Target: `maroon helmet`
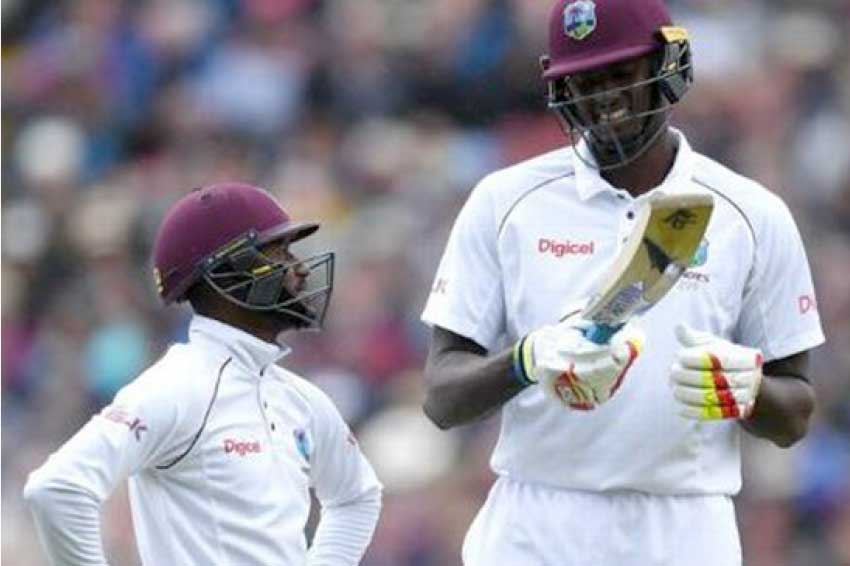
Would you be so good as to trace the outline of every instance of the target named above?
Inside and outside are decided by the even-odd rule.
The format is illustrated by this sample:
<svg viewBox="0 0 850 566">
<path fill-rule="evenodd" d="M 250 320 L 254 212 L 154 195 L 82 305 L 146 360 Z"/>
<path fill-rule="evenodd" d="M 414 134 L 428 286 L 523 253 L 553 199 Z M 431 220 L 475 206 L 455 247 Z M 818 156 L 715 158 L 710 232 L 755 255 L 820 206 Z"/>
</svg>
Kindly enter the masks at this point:
<svg viewBox="0 0 850 566">
<path fill-rule="evenodd" d="M 632 161 L 645 151 L 664 129 L 671 109 L 685 94 L 693 79 L 687 30 L 674 26 L 663 0 L 558 0 L 551 11 L 549 21 L 549 53 L 541 58 L 543 77 L 548 86 L 548 103 L 569 130 L 579 134 L 588 144 L 601 169 L 618 167 Z M 576 75 L 593 71 L 652 54 L 652 67 L 648 78 L 619 88 L 599 92 L 581 92 L 571 82 Z M 581 110 L 582 105 L 611 104 L 611 98 L 630 96 L 629 92 L 639 88 L 652 88 L 652 107 L 639 112 L 632 110 L 627 115 L 605 120 L 594 119 Z M 625 140 L 615 132 L 618 125 L 635 120 L 642 122 L 640 132 Z"/>
<path fill-rule="evenodd" d="M 283 208 L 266 191 L 250 185 L 237 183 L 222 183 L 194 190 L 174 204 L 164 218 L 156 236 L 153 253 L 154 275 L 159 295 L 166 304 L 185 300 L 187 291 L 202 279 L 226 299 L 250 310 L 276 311 L 299 320 L 298 326 L 317 326 L 321 324 L 332 287 L 334 253 L 327 253 L 300 260 L 300 264 L 310 270 L 309 279 L 315 284 L 314 272 L 322 268 L 324 272 L 324 283 L 293 296 L 284 286 L 284 274 L 293 266 L 275 261 L 262 253 L 262 246 L 277 241 L 295 242 L 312 234 L 320 227 L 315 223 L 294 222 Z"/>
</svg>

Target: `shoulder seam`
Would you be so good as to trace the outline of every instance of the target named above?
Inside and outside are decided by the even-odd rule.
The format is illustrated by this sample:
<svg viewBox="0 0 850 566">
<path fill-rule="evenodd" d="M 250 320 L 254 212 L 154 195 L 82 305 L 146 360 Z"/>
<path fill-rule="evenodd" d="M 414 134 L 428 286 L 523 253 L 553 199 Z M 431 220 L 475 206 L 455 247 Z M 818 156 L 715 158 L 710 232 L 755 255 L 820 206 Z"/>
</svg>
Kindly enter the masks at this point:
<svg viewBox="0 0 850 566">
<path fill-rule="evenodd" d="M 552 182 L 574 176 L 575 172 L 573 171 L 568 172 L 568 173 L 547 179 L 535 185 L 522 194 L 508 209 L 500 222 L 496 237 L 500 236 L 508 218 L 513 211 L 518 205 L 523 200 L 532 193 Z"/>
<path fill-rule="evenodd" d="M 206 411 L 200 428 L 196 433 L 191 442 L 184 452 L 176 457 L 170 462 L 166 464 L 155 466 L 159 470 L 165 470 L 171 468 L 187 456 L 199 439 L 206 426 L 208 419 L 215 401 L 217 397 L 224 370 L 233 359 L 231 355 L 219 368 L 217 379 L 214 390 Z"/>
<path fill-rule="evenodd" d="M 749 230 L 755 247 L 757 248 L 757 238 L 755 230 L 748 216 L 738 204 L 728 195 L 718 189 L 695 177 L 693 177 L 694 182 L 716 194 L 728 202 L 741 216 L 744 220 Z"/>
</svg>

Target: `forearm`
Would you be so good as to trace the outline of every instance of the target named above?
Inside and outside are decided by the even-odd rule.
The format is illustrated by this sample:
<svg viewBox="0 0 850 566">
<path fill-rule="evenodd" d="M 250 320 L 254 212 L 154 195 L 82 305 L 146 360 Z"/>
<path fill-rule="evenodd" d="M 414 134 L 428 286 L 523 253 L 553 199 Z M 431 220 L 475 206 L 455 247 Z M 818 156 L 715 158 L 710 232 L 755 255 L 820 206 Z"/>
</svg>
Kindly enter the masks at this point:
<svg viewBox="0 0 850 566">
<path fill-rule="evenodd" d="M 745 429 L 753 435 L 770 440 L 780 447 L 789 447 L 804 437 L 807 431 L 809 419 L 814 409 L 815 399 L 811 385 L 803 379 L 791 376 L 776 376 L 764 375 L 754 409 L 751 417 L 742 423 Z"/>
<path fill-rule="evenodd" d="M 103 551 L 100 530 L 100 505 L 94 496 L 57 481 L 44 480 L 32 476 L 24 491 L 24 496 L 32 512 L 38 533 L 51 564 L 56 565 L 95 566 L 103 566 L 107 564 Z"/>
<path fill-rule="evenodd" d="M 430 358 L 426 368 L 426 379 L 428 383 L 428 392 L 424 407 L 425 412 L 436 425 L 443 429 L 471 422 L 484 417 L 500 407 L 523 389 L 524 385 L 518 380 L 512 377 L 512 349 L 491 356 L 463 351 L 443 352 L 437 365 Z"/>
<path fill-rule="evenodd" d="M 323 507 L 314 540 L 308 556 L 308 566 L 353 566 L 359 564 L 372 537 L 378 519 L 381 503 L 380 490 L 376 489 L 368 492 L 355 501 L 341 505 Z"/>
</svg>

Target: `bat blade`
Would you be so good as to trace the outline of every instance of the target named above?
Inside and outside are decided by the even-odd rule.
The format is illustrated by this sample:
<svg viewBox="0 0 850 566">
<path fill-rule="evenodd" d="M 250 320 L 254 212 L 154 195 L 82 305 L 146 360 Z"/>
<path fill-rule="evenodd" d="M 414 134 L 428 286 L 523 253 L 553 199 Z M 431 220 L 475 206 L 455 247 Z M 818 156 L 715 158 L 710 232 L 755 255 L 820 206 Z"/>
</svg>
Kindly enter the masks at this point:
<svg viewBox="0 0 850 566">
<path fill-rule="evenodd" d="M 582 312 L 582 317 L 595 323 L 584 334 L 595 343 L 605 343 L 630 318 L 645 311 L 660 300 L 671 289 L 686 270 L 705 234 L 714 206 L 712 196 L 707 194 L 687 193 L 671 195 L 659 195 L 650 199 L 639 213 L 634 229 L 617 257 L 605 274 L 599 289 Z"/>
</svg>

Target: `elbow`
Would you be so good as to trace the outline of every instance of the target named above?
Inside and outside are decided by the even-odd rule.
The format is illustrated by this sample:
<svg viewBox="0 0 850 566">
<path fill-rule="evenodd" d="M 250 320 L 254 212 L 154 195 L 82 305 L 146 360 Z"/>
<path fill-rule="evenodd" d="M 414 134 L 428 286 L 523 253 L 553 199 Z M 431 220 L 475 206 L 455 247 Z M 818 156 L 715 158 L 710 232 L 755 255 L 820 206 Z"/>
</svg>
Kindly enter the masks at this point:
<svg viewBox="0 0 850 566">
<path fill-rule="evenodd" d="M 375 516 L 375 523 L 383 507 L 383 487 L 379 484 L 359 494 L 355 499 L 338 504 L 337 507 L 358 507 L 364 511 L 362 512 Z"/>
<path fill-rule="evenodd" d="M 804 422 L 802 423 L 795 423 L 789 424 L 787 430 L 773 438 L 773 441 L 775 445 L 781 448 L 790 448 L 807 435 L 808 424 Z"/>
<path fill-rule="evenodd" d="M 377 523 L 377 518 L 380 514 L 383 507 L 383 490 L 380 486 L 374 490 L 374 493 L 370 495 L 368 505 L 374 510 Z"/>
<path fill-rule="evenodd" d="M 778 435 L 774 440 L 774 443 L 781 448 L 788 448 L 794 445 L 804 438 L 808 432 L 811 416 L 815 408 L 815 398 L 813 392 L 807 388 L 806 395 L 801 398 L 793 414 L 788 418 L 782 434 Z"/>
<path fill-rule="evenodd" d="M 439 403 L 434 400 L 433 396 L 430 392 L 423 405 L 423 411 L 430 421 L 441 430 L 449 430 L 454 424 L 448 416 L 447 412 L 440 409 Z"/>
<path fill-rule="evenodd" d="M 448 430 L 462 423 L 457 417 L 457 411 L 452 409 L 451 403 L 446 394 L 440 387 L 429 387 L 423 406 L 423 411 L 430 421 L 441 430 Z"/>
<path fill-rule="evenodd" d="M 452 427 L 452 423 L 450 421 L 445 392 L 445 387 L 441 386 L 439 378 L 429 363 L 425 369 L 426 395 L 422 407 L 424 414 L 435 426 L 441 430 L 446 430 Z"/>
<path fill-rule="evenodd" d="M 52 496 L 52 492 L 47 481 L 38 472 L 33 472 L 29 477 L 24 487 L 22 495 L 24 500 L 30 508 L 34 510 L 48 507 Z"/>
<path fill-rule="evenodd" d="M 782 448 L 790 448 L 804 438 L 808 434 L 809 422 L 808 417 L 793 419 L 789 424 L 786 431 L 775 440 L 776 445 Z"/>
<path fill-rule="evenodd" d="M 30 473 L 23 490 L 22 495 L 24 501 L 31 510 L 37 512 L 51 509 L 62 503 L 70 495 L 89 495 L 86 491 L 76 486 L 58 471 L 47 466 L 44 466 Z"/>
</svg>

